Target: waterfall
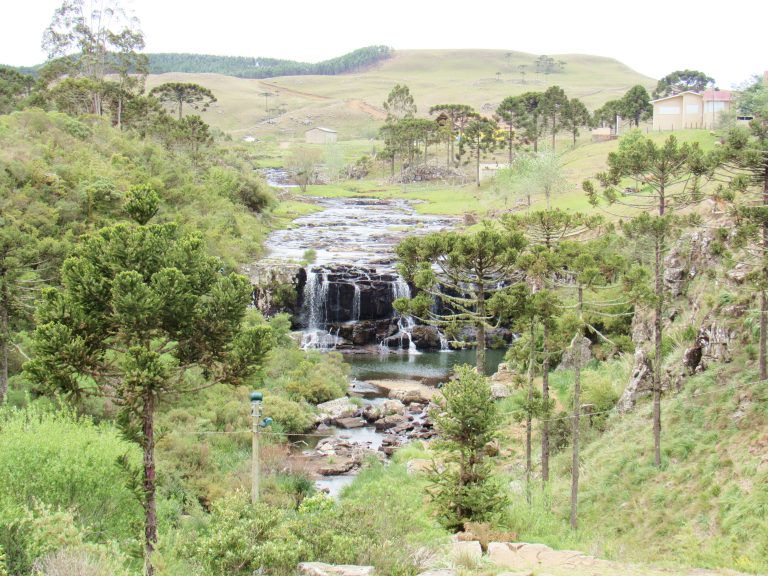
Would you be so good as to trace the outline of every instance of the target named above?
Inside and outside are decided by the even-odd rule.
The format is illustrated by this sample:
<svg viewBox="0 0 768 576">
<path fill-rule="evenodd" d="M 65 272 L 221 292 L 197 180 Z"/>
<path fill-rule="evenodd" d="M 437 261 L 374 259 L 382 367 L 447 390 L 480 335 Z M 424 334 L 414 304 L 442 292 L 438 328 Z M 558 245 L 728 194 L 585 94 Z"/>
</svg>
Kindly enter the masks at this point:
<svg viewBox="0 0 768 576">
<path fill-rule="evenodd" d="M 397 317 L 398 335 L 400 339 L 400 348 L 405 350 L 404 341 L 407 340 L 408 344 L 407 349 L 410 354 L 419 354 L 412 337 L 412 331 L 416 324 L 413 318 L 407 315 L 401 315 L 396 313 Z M 393 303 L 397 298 L 410 298 L 410 288 L 405 280 L 398 276 L 396 280 L 391 283 L 392 299 Z"/>
<path fill-rule="evenodd" d="M 307 327 L 302 336 L 301 349 L 335 349 L 339 341 L 338 328 L 335 333 L 326 329 L 327 317 L 328 279 L 327 273 L 309 269 L 304 292 L 303 312 L 307 322 Z"/>
<path fill-rule="evenodd" d="M 356 281 L 354 284 L 354 292 L 352 310 L 352 321 L 356 322 L 360 320 L 361 296 L 361 292 L 360 287 Z"/>
<path fill-rule="evenodd" d="M 440 347 L 441 345 L 440 351 L 443 352 L 447 352 L 451 351 L 448 339 L 447 338 L 443 333 L 443 332 L 438 330 L 438 335 L 440 342 Z"/>
</svg>

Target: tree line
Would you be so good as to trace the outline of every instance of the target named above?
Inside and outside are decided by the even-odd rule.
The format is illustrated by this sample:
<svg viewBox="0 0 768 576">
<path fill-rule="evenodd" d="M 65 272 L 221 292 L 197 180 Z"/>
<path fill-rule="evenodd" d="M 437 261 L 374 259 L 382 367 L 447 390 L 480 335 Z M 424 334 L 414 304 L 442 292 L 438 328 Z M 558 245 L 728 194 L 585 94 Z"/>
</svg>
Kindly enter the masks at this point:
<svg viewBox="0 0 768 576">
<path fill-rule="evenodd" d="M 381 156 L 390 162 L 392 176 L 398 157 L 405 167 L 422 160 L 426 162 L 429 146 L 444 144 L 446 152 L 446 166 L 455 168 L 463 164 L 474 163 L 476 184 L 480 184 L 480 163 L 483 158 L 497 151 L 505 150 L 511 165 L 517 150 L 527 145 L 536 154 L 544 137 L 549 139 L 549 147 L 553 152 L 556 147 L 556 137 L 563 133 L 570 134 L 574 146 L 581 129 L 593 127 L 607 120 L 616 121 L 608 115 L 608 104 L 592 114 L 579 98 L 569 98 L 560 86 L 552 86 L 542 93 L 532 91 L 505 98 L 498 106 L 494 114 L 485 116 L 468 105 L 459 103 L 438 104 L 431 107 L 428 114 L 435 119 L 416 118 L 417 106 L 408 86 L 398 84 L 390 92 L 383 106 L 387 114 L 385 123 L 379 131 L 385 145 Z M 634 118 L 636 124 L 647 117 L 651 109 L 650 98 L 644 87 L 638 85 L 630 89 L 619 102 L 617 113 Z"/>
<path fill-rule="evenodd" d="M 148 54 L 149 72 L 155 74 L 174 72 L 203 73 L 216 73 L 245 78 L 266 78 L 291 75 L 335 75 L 360 71 L 374 64 L 392 57 L 394 49 L 381 45 L 360 48 L 341 56 L 315 63 L 260 57 L 242 57 L 206 55 L 182 53 L 166 53 Z"/>
</svg>

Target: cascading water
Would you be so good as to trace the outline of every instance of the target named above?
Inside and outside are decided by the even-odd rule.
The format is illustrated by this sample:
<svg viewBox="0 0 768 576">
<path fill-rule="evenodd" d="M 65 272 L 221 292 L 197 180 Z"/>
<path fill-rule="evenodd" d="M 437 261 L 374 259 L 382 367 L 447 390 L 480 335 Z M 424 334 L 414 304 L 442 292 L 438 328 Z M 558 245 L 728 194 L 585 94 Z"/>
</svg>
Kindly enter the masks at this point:
<svg viewBox="0 0 768 576">
<path fill-rule="evenodd" d="M 352 321 L 360 321 L 361 297 L 361 292 L 360 287 L 356 282 L 354 285 L 354 292 L 352 310 Z"/>
<path fill-rule="evenodd" d="M 411 354 L 419 354 L 412 337 L 412 330 L 416 325 L 414 320 L 411 316 L 398 314 L 397 319 L 398 333 L 395 338 L 399 337 L 400 341 L 400 348 L 404 349 L 403 343 L 406 339 L 408 343 L 407 351 Z M 396 280 L 392 282 L 391 286 L 393 302 L 400 298 L 410 298 L 410 288 L 405 280 L 398 276 Z"/>
<path fill-rule="evenodd" d="M 326 273 L 309 270 L 304 291 L 303 315 L 307 320 L 307 328 L 302 335 L 301 348 L 306 349 L 335 349 L 339 341 L 338 329 L 335 333 L 326 329 L 327 318 L 328 278 Z"/>
</svg>

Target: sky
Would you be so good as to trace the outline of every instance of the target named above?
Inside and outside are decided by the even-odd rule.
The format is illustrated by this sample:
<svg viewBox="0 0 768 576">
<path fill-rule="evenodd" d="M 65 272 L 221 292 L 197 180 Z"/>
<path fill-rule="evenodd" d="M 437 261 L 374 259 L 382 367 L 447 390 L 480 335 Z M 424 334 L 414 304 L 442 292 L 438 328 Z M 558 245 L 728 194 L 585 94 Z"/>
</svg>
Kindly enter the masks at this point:
<svg viewBox="0 0 768 576">
<path fill-rule="evenodd" d="M 228 0 L 118 0 L 139 18 L 146 42 L 146 52 L 182 52 L 245 56 L 264 56 L 313 62 L 336 56 L 367 45 L 382 44 L 398 49 L 439 48 L 489 48 L 551 55 L 579 53 L 612 57 L 655 79 L 679 69 L 697 69 L 715 78 L 720 89 L 731 88 L 768 69 L 768 51 L 761 39 L 768 14 L 768 3 L 763 0 L 732 0 L 715 3 L 687 0 L 570 0 L 498 1 L 414 0 Z M 61 0 L 0 1 L 0 64 L 31 65 L 46 60 L 39 41 Z M 87 5 L 105 0 L 85 0 Z"/>
</svg>

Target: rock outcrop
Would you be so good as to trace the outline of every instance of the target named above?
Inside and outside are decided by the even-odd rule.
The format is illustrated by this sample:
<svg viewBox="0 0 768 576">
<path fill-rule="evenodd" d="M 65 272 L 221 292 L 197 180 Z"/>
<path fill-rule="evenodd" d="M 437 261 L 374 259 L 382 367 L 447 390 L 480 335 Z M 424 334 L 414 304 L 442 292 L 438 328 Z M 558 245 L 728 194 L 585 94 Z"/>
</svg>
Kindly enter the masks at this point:
<svg viewBox="0 0 768 576">
<path fill-rule="evenodd" d="M 576 348 L 568 347 L 563 353 L 561 361 L 556 370 L 571 370 L 575 368 L 579 352 L 582 360 L 580 364 L 583 368 L 592 359 L 591 348 L 591 342 L 589 338 L 583 337 L 581 340 L 581 345 Z"/>
<path fill-rule="evenodd" d="M 653 388 L 653 375 L 650 362 L 645 352 L 642 348 L 637 348 L 635 354 L 634 365 L 630 380 L 627 386 L 621 396 L 617 404 L 617 410 L 622 413 L 627 412 L 633 409 L 638 398 L 642 395 L 650 393 Z"/>
<path fill-rule="evenodd" d="M 279 312 L 286 312 L 296 315 L 300 310 L 300 298 L 307 280 L 306 271 L 300 265 L 283 263 L 275 263 L 266 261 L 243 266 L 241 270 L 250 280 L 253 287 L 253 305 L 266 316 L 271 316 Z"/>
</svg>

